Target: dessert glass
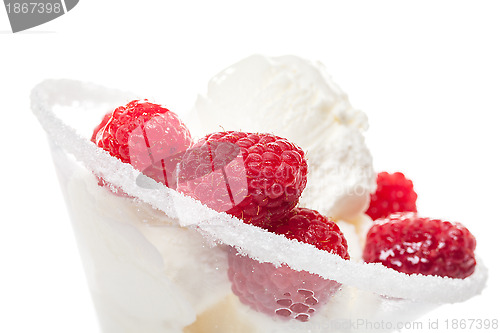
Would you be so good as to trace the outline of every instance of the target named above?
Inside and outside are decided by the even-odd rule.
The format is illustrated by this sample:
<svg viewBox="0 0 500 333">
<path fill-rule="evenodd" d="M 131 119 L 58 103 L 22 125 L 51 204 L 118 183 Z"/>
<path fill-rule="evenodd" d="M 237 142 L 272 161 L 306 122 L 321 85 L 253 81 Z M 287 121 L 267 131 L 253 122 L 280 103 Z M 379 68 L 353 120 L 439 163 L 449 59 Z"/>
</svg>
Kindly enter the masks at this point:
<svg viewBox="0 0 500 333">
<path fill-rule="evenodd" d="M 402 328 L 420 315 L 444 303 L 465 301 L 482 291 L 487 277 L 486 269 L 479 258 L 475 273 L 466 279 L 457 279 L 403 274 L 376 264 L 368 264 L 353 260 L 347 261 L 309 245 L 290 240 L 244 223 L 236 218 L 213 210 L 196 201 L 151 180 L 127 164 L 122 163 L 94 145 L 90 140 L 92 131 L 103 115 L 116 107 L 141 96 L 92 84 L 69 80 L 47 80 L 35 87 L 32 93 L 32 109 L 47 133 L 55 166 L 70 215 L 89 287 L 103 333 L 225 332 L 389 332 Z M 303 270 L 340 283 L 342 287 L 325 305 L 306 322 L 271 317 L 243 305 L 231 290 L 231 284 L 227 276 L 229 247 L 260 261 L 280 265 L 285 264 L 297 271 Z M 105 181 L 106 186 L 99 185 L 100 179 Z"/>
</svg>

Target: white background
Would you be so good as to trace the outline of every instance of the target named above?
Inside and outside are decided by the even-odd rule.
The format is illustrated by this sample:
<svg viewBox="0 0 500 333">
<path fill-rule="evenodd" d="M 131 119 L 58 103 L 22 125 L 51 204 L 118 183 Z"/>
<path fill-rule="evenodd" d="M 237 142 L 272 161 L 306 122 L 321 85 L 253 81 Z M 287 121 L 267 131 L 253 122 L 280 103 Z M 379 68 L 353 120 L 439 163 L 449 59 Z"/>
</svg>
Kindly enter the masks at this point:
<svg viewBox="0 0 500 333">
<path fill-rule="evenodd" d="M 496 1 L 445 2 L 429 1 L 304 1 L 114 1 L 82 0 L 71 12 L 55 20 L 21 33 L 11 34 L 5 10 L 0 7 L 0 64 L 1 156 L 2 184 L 0 247 L 0 332 L 59 332 L 88 333 L 99 332 L 63 200 L 60 193 L 43 131 L 30 111 L 29 96 L 31 87 L 45 78 L 70 78 L 90 81 L 146 94 L 179 112 L 189 109 L 209 78 L 225 67 L 253 53 L 272 55 L 293 54 L 323 62 L 336 82 L 347 92 L 353 105 L 366 112 L 370 120 L 370 128 L 366 135 L 377 170 L 403 171 L 413 179 L 419 196 L 418 204 L 422 214 L 462 222 L 477 236 L 477 252 L 490 268 L 489 284 L 482 295 L 460 304 L 446 305 L 423 317 L 420 321 L 452 319 L 498 319 L 499 275 L 497 252 L 499 240 L 499 216 L 500 70 L 500 3 Z"/>
</svg>

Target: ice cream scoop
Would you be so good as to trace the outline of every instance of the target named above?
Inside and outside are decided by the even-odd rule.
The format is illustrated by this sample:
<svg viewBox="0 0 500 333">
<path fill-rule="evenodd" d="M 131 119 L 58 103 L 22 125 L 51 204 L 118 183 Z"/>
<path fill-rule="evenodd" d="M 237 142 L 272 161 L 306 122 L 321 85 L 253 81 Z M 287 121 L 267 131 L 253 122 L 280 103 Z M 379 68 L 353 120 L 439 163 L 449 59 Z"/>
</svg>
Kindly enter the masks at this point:
<svg viewBox="0 0 500 333">
<path fill-rule="evenodd" d="M 306 151 L 310 170 L 308 184 L 302 196 L 301 204 L 319 211 L 331 217 L 352 220 L 367 208 L 370 193 L 375 187 L 375 178 L 370 153 L 365 144 L 362 132 L 369 126 L 365 113 L 352 107 L 347 96 L 332 80 L 320 63 L 314 63 L 296 56 L 267 57 L 262 55 L 253 55 L 238 62 L 223 70 L 209 81 L 206 93 L 199 96 L 190 115 L 191 129 L 204 128 L 202 132 L 225 130 L 239 130 L 253 132 L 266 132 L 287 138 Z"/>
</svg>

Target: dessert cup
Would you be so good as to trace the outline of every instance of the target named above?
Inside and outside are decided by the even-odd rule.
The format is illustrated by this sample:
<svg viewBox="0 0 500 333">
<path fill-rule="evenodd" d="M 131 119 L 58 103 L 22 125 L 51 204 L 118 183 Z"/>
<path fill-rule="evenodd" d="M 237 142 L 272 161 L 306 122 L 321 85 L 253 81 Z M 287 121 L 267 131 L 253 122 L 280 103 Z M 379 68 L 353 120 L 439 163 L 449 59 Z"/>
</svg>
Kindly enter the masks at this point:
<svg viewBox="0 0 500 333">
<path fill-rule="evenodd" d="M 88 83 L 69 80 L 47 80 L 35 87 L 32 93 L 32 109 L 47 133 L 55 166 L 70 215 L 89 287 L 103 333 L 230 332 L 393 332 L 441 304 L 465 301 L 481 292 L 487 277 L 486 269 L 478 257 L 474 274 L 464 279 L 403 274 L 376 264 L 364 264 L 353 255 L 353 260 L 345 260 L 309 245 L 267 232 L 224 213 L 217 212 L 198 202 L 152 180 L 98 148 L 89 140 L 93 130 L 104 114 L 130 100 L 141 96 Z M 288 266 L 295 271 L 305 271 L 342 284 L 342 288 L 306 322 L 272 317 L 246 306 L 233 294 L 227 274 L 228 262 L 227 255 L 231 248 L 260 262 Z M 354 254 L 363 244 L 351 224 L 340 222 Z M 99 179 L 105 180 L 107 186 L 99 186 Z"/>
</svg>

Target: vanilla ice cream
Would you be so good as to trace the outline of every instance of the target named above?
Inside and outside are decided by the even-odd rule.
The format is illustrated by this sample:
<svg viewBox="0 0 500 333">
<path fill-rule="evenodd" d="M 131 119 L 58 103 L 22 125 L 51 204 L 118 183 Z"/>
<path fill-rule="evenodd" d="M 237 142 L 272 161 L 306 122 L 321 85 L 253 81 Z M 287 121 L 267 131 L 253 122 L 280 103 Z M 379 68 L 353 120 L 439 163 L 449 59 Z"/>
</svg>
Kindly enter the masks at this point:
<svg viewBox="0 0 500 333">
<path fill-rule="evenodd" d="M 225 130 L 238 130 L 252 132 L 267 132 L 286 138 L 300 146 L 306 153 L 309 169 L 307 186 L 302 195 L 301 205 L 318 211 L 333 218 L 351 220 L 356 218 L 366 209 L 369 202 L 369 195 L 375 188 L 375 177 L 370 153 L 365 144 L 362 132 L 368 127 L 367 117 L 364 113 L 352 107 L 347 96 L 331 79 L 321 64 L 311 62 L 295 56 L 267 57 L 260 55 L 253 55 L 227 68 L 212 78 L 209 82 L 206 94 L 199 96 L 189 118 L 190 126 L 196 129 L 195 133 L 204 133 Z"/>
</svg>

